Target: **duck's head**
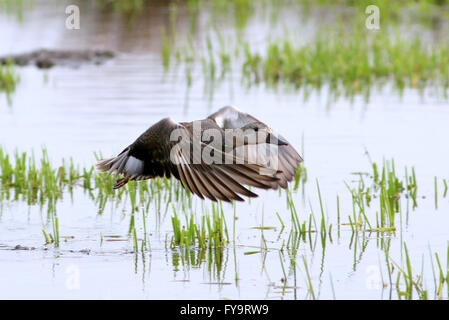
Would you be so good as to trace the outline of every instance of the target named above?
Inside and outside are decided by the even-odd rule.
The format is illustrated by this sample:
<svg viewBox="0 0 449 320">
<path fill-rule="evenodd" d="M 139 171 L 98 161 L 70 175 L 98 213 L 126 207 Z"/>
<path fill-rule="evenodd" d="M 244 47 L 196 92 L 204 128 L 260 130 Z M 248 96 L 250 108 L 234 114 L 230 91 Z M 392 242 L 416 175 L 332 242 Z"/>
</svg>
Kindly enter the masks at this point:
<svg viewBox="0 0 449 320">
<path fill-rule="evenodd" d="M 237 138 L 241 140 L 245 145 L 252 144 L 261 144 L 266 143 L 276 145 L 288 145 L 288 142 L 282 139 L 272 132 L 272 130 L 262 122 L 253 122 L 246 125 L 239 129 L 238 128 Z"/>
</svg>

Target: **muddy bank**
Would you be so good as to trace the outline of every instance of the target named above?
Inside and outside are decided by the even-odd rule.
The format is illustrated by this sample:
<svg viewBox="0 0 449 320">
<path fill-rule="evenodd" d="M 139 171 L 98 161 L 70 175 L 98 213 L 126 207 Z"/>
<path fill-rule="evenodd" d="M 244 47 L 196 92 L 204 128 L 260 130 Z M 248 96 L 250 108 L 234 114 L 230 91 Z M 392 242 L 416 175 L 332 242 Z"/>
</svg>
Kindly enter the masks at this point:
<svg viewBox="0 0 449 320">
<path fill-rule="evenodd" d="M 101 64 L 115 56 L 114 52 L 107 50 L 85 50 L 81 51 L 73 50 L 53 50 L 41 49 L 29 53 L 14 55 L 0 57 L 0 64 L 5 64 L 11 61 L 15 64 L 20 66 L 24 66 L 32 64 L 41 69 L 48 69 L 54 66 L 59 66 L 78 67 L 85 63 L 94 64 Z"/>
</svg>

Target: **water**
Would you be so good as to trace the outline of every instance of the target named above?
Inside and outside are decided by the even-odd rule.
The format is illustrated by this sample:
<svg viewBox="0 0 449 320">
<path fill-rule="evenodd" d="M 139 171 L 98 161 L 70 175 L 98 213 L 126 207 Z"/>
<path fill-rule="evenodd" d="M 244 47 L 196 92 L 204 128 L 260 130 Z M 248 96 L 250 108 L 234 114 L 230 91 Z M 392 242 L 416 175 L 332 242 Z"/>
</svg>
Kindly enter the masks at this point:
<svg viewBox="0 0 449 320">
<path fill-rule="evenodd" d="M 166 242 L 172 237 L 171 210 L 157 223 L 155 210 L 150 210 L 147 221 L 151 249 L 144 254 L 132 252 L 132 238 L 128 238 L 130 207 L 125 205 L 118 208 L 108 205 L 104 213 L 99 216 L 97 205 L 80 189 L 75 189 L 73 197 L 67 192 L 57 208 L 62 239 L 59 249 L 44 245 L 43 224 L 47 223 L 46 209 L 6 200 L 0 208 L 0 288 L 0 298 L 51 298 L 224 299 L 300 299 L 309 297 L 303 257 L 310 271 L 315 295 L 320 298 L 359 299 L 397 298 L 394 288 L 379 286 L 379 272 L 388 283 L 383 251 L 379 249 L 376 234 L 367 234 L 351 240 L 351 226 L 341 226 L 341 237 L 337 236 L 336 195 L 340 196 L 342 224 L 352 215 L 352 201 L 345 184 L 357 179 L 350 173 L 371 170 L 365 151 L 377 162 L 394 157 L 399 176 L 403 176 L 403 166 L 415 167 L 418 183 L 418 210 L 410 210 L 406 224 L 406 200 L 403 201 L 402 227 L 392 236 L 391 259 L 400 264 L 403 258 L 401 243 L 406 241 L 414 269 L 419 273 L 423 254 L 428 259 L 430 249 L 439 253 L 444 267 L 447 247 L 448 199 L 442 197 L 441 180 L 438 210 L 434 208 L 434 177 L 449 178 L 447 167 L 449 148 L 444 147 L 449 134 L 447 101 L 434 96 L 431 89 L 423 97 L 413 90 L 406 90 L 402 98 L 388 88 L 373 95 L 368 103 L 357 97 L 353 103 L 343 98 L 328 106 L 326 91 L 314 92 L 307 101 L 302 94 L 280 90 L 276 92 L 260 87 L 245 89 L 238 80 L 226 81 L 215 88 L 213 99 L 205 95 L 201 72 L 197 71 L 193 87 L 188 90 L 183 76 L 177 76 L 175 71 L 164 73 L 160 51 L 160 27 L 168 24 L 168 8 L 158 2 L 145 11 L 146 18 L 130 22 L 117 13 L 86 10 L 91 4 L 82 3 L 82 27 L 78 32 L 64 29 L 64 3 L 39 1 L 33 9 L 25 12 L 23 22 L 2 14 L 0 21 L 0 54 L 19 53 L 42 48 L 77 49 L 110 49 L 118 52 L 117 57 L 100 66 L 86 65 L 76 69 L 59 67 L 44 71 L 31 66 L 18 69 L 22 79 L 10 107 L 2 95 L 0 107 L 0 144 L 10 152 L 34 150 L 39 158 L 41 146 L 45 146 L 55 164 L 73 156 L 75 163 L 88 167 L 95 163 L 94 151 L 100 151 L 106 156 L 116 155 L 150 125 L 168 115 L 178 121 L 200 119 L 224 105 L 233 104 L 267 122 L 284 136 L 300 151 L 304 135 L 305 164 L 309 177 L 304 194 L 300 191 L 294 194 L 301 220 L 308 219 L 311 205 L 319 222 L 320 216 L 315 180 L 319 180 L 327 218 L 333 225 L 333 241 L 323 249 L 319 235 L 315 234 L 299 247 L 296 258 L 297 268 L 292 267 L 287 252 L 279 250 L 287 240 L 291 220 L 284 193 L 257 191 L 260 197 L 236 206 L 236 247 L 232 245 L 233 207 L 224 205 L 231 241 L 229 246 L 221 250 L 218 261 L 206 251 L 203 263 L 189 265 L 182 262 L 183 249 L 170 249 Z M 253 251 L 260 251 L 262 231 L 252 228 L 263 224 L 277 229 L 263 231 L 269 250 L 254 254 L 244 254 Z M 433 280 L 430 264 L 426 261 L 425 280 L 433 298 Z M 195 198 L 194 205 L 197 218 L 201 217 L 203 201 Z M 180 12 L 180 34 L 187 31 L 188 22 Z M 143 233 L 141 212 L 136 215 L 139 239 Z M 249 22 L 248 33 L 262 23 L 256 19 Z M 281 225 L 276 211 L 287 226 L 278 240 Z M 374 222 L 377 207 L 368 211 Z M 18 245 L 33 250 L 16 250 Z M 200 253 L 194 248 L 191 252 L 197 257 Z M 288 276 L 285 284 L 283 266 Z"/>
</svg>

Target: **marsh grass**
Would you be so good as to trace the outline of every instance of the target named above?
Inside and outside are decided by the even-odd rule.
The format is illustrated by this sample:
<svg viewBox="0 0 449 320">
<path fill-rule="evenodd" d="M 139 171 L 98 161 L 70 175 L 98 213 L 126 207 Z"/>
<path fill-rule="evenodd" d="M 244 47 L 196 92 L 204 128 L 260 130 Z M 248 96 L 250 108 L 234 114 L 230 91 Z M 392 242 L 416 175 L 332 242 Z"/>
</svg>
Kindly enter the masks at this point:
<svg viewBox="0 0 449 320">
<path fill-rule="evenodd" d="M 55 246 L 59 246 L 59 220 L 57 214 L 57 204 L 63 200 L 64 195 L 69 194 L 73 200 L 73 188 L 82 189 L 98 207 L 98 214 L 102 214 L 107 206 L 117 207 L 122 204 L 128 207 L 131 214 L 129 230 L 129 236 L 132 240 L 134 251 L 138 251 L 139 243 L 135 221 L 137 213 L 141 212 L 144 224 L 144 234 L 141 243 L 142 250 L 146 250 L 149 246 L 145 221 L 148 212 L 154 209 L 156 216 L 160 218 L 161 214 L 167 211 L 172 201 L 185 210 L 192 207 L 191 196 L 176 180 L 164 178 L 156 179 L 147 182 L 139 183 L 132 181 L 124 188 L 114 191 L 113 186 L 116 178 L 105 174 L 95 172 L 93 167 L 80 169 L 80 167 L 75 165 L 71 158 L 70 161 L 62 160 L 60 165 L 55 165 L 51 162 L 46 149 L 43 149 L 40 158 L 36 159 L 35 155 L 17 151 L 9 155 L 4 149 L 0 147 L 0 201 L 22 201 L 31 206 L 39 206 L 42 212 L 46 207 L 48 221 L 44 225 L 43 233 L 46 243 L 55 243 Z M 45 225 L 51 225 L 52 232 L 47 231 Z M 218 227 L 213 222 L 211 227 Z"/>
<path fill-rule="evenodd" d="M 63 160 L 59 167 L 52 164 L 45 148 L 39 161 L 36 161 L 34 154 L 18 153 L 8 154 L 0 147 L 0 200 L 5 201 L 23 201 L 30 205 L 37 205 L 42 209 L 46 207 L 54 238 L 59 234 L 59 223 L 56 212 L 57 203 L 61 201 L 66 191 L 73 199 L 74 187 L 83 190 L 98 206 L 98 214 L 102 214 L 107 206 L 114 208 L 125 206 L 130 212 L 129 236 L 136 251 L 138 247 L 149 248 L 149 241 L 147 235 L 146 221 L 149 211 L 156 212 L 156 224 L 170 211 L 174 213 L 172 219 L 173 237 L 170 242 L 170 246 L 194 246 L 202 248 L 225 246 L 229 243 L 229 236 L 222 203 L 208 207 L 203 205 L 200 219 L 194 212 L 191 194 L 176 180 L 164 178 L 154 179 L 139 183 L 131 180 L 125 188 L 117 190 L 112 189 L 116 178 L 104 174 L 96 173 L 93 167 L 81 169 L 72 161 Z M 396 216 L 401 214 L 401 198 L 413 199 L 413 210 L 418 206 L 417 195 L 417 182 L 414 168 L 405 168 L 403 178 L 399 177 L 393 160 L 383 162 L 381 167 L 372 161 L 372 173 L 355 173 L 358 178 L 355 185 L 346 184 L 352 199 L 352 215 L 347 216 L 348 222 L 341 222 L 340 196 L 337 196 L 336 221 L 339 238 L 341 233 L 341 226 L 350 226 L 352 233 L 358 234 L 359 231 L 382 234 L 395 232 L 397 228 Z M 285 191 L 286 207 L 290 216 L 290 231 L 286 240 L 287 249 L 296 250 L 302 242 L 309 242 L 312 246 L 312 234 L 319 234 L 324 249 L 328 241 L 332 242 L 332 223 L 327 217 L 327 211 L 318 180 L 315 182 L 319 207 L 318 219 L 310 202 L 308 214 L 299 213 L 295 199 L 298 186 L 307 182 L 307 172 L 304 166 L 299 166 L 297 173 L 295 184 L 292 188 L 279 192 L 280 197 Z M 139 238 L 134 220 L 139 213 L 144 221 L 143 237 Z M 280 237 L 287 225 L 278 213 L 278 219 L 281 225 Z M 272 230 L 276 227 L 260 225 L 253 228 L 260 230 Z M 447 182 L 443 179 L 443 197 L 447 195 Z M 232 231 L 235 244 L 235 228 L 236 217 L 234 217 Z M 46 242 L 53 242 L 49 234 L 45 231 Z M 437 201 L 438 190 L 436 186 L 435 195 Z"/>
<path fill-rule="evenodd" d="M 2 204 L 6 201 L 21 201 L 47 209 L 47 216 L 43 223 L 42 233 L 46 244 L 52 244 L 57 248 L 66 237 L 60 235 L 60 223 L 57 211 L 57 203 L 65 196 L 72 193 L 75 188 L 82 190 L 99 206 L 98 214 L 102 214 L 104 207 L 121 204 L 128 209 L 130 222 L 127 235 L 133 252 L 145 254 L 150 248 L 147 220 L 151 211 L 156 217 L 164 217 L 168 211 L 172 212 L 171 220 L 172 232 L 167 233 L 166 248 L 172 252 L 172 263 L 176 271 L 182 267 L 186 273 L 192 268 L 207 267 L 211 278 L 210 283 L 223 284 L 225 267 L 227 262 L 230 237 L 222 203 L 203 203 L 200 211 L 192 205 L 191 195 L 178 183 L 170 179 L 156 179 L 141 183 L 130 182 L 128 186 L 119 190 L 111 189 L 116 178 L 94 172 L 94 168 L 81 168 L 70 161 L 63 160 L 59 166 L 52 164 L 45 148 L 37 161 L 34 154 L 16 152 L 9 154 L 0 147 L 0 197 Z M 425 279 L 424 260 L 420 269 L 413 265 L 415 260 L 401 236 L 400 240 L 403 260 L 399 263 L 392 260 L 390 256 L 392 238 L 402 222 L 396 215 L 402 216 L 401 200 L 414 198 L 415 209 L 418 205 L 417 196 L 418 184 L 414 168 L 405 168 L 400 175 L 393 159 L 380 164 L 371 161 L 371 173 L 356 172 L 357 180 L 347 185 L 352 202 L 351 214 L 347 216 L 349 223 L 341 223 L 341 217 L 346 210 L 340 205 L 340 196 L 337 196 L 336 223 L 328 217 L 326 195 L 322 193 L 319 181 L 315 183 L 314 199 L 309 203 L 309 209 L 300 208 L 297 204 L 299 196 L 292 187 L 279 194 L 285 195 L 287 212 L 282 215 L 276 212 L 280 227 L 280 231 L 269 225 L 264 225 L 263 213 L 261 224 L 250 229 L 257 231 L 260 236 L 260 245 L 254 246 L 236 243 L 236 205 L 233 204 L 234 213 L 232 243 L 234 252 L 235 280 L 238 284 L 237 250 L 243 247 L 242 256 L 260 255 L 263 272 L 270 278 L 265 262 L 268 253 L 274 251 L 279 253 L 282 275 L 281 284 L 268 280 L 276 288 L 281 288 L 284 295 L 292 291 L 296 297 L 298 271 L 303 273 L 306 298 L 317 299 L 320 295 L 320 288 L 314 288 L 315 268 L 311 269 L 308 260 L 301 254 L 308 246 L 313 255 L 318 254 L 316 243 L 321 244 L 321 272 L 319 276 L 320 285 L 326 251 L 333 248 L 333 222 L 338 225 L 338 243 L 342 240 L 340 226 L 350 226 L 350 241 L 349 248 L 353 253 L 353 271 L 355 271 L 367 247 L 370 235 L 374 232 L 378 246 L 385 255 L 389 283 L 381 282 L 396 291 L 398 299 L 430 299 L 431 292 Z M 434 297 L 443 300 L 449 293 L 449 245 L 446 259 L 438 253 L 430 253 L 433 277 Z M 300 184 L 306 176 L 304 168 L 298 170 Z M 437 188 L 436 192 L 444 198 L 448 188 Z M 440 179 L 440 186 L 447 186 L 446 179 Z M 107 236 L 105 241 L 111 241 L 114 236 Z M 319 209 L 315 214 L 313 206 Z M 104 241 L 101 233 L 100 242 Z"/>
<path fill-rule="evenodd" d="M 204 211 L 201 218 L 201 222 L 197 224 L 195 221 L 193 213 L 189 215 L 185 215 L 185 224 L 182 224 L 175 207 L 173 206 L 174 214 L 172 218 L 173 236 L 171 242 L 171 246 L 184 246 L 188 247 L 192 246 L 196 246 L 203 249 L 213 247 L 225 247 L 229 242 L 229 235 L 222 204 L 220 202 L 218 205 L 212 204 L 211 208 L 212 214 L 209 214 L 208 210 Z"/>
<path fill-rule="evenodd" d="M 97 214 L 102 215 L 107 207 L 113 209 L 126 208 L 130 215 L 129 219 L 128 236 L 134 252 L 150 250 L 147 226 L 148 213 L 154 212 L 156 217 L 155 222 L 159 223 L 170 210 L 173 214 L 171 219 L 173 232 L 173 236 L 168 242 L 169 247 L 208 249 L 227 246 L 231 240 L 222 203 L 213 204 L 209 207 L 203 204 L 200 218 L 193 206 L 191 194 L 175 179 L 159 178 L 141 182 L 131 181 L 123 188 L 114 191 L 113 187 L 116 177 L 101 173 L 97 173 L 93 167 L 81 168 L 72 161 L 63 159 L 59 165 L 52 164 L 45 148 L 37 159 L 33 153 L 17 152 L 10 154 L 0 147 L 0 199 L 2 203 L 6 201 L 24 201 L 30 206 L 37 206 L 47 211 L 47 221 L 43 223 L 43 232 L 45 243 L 53 243 L 57 248 L 60 243 L 59 219 L 57 213 L 57 205 L 68 194 L 74 202 L 73 195 L 75 189 L 83 191 L 96 205 L 98 209 Z M 295 233 L 291 235 L 288 248 L 296 251 L 300 243 L 299 238 L 304 237 L 309 232 L 316 232 L 317 228 L 314 218 L 300 224 L 293 200 L 295 189 L 286 190 L 288 201 L 292 211 Z M 306 183 L 306 169 L 302 165 L 298 170 L 295 188 Z M 233 242 L 235 246 L 236 217 L 234 216 L 232 231 Z M 266 226 L 253 227 L 261 231 L 275 229 L 271 226 Z M 261 241 L 262 250 L 267 250 L 266 241 Z M 97 159 L 103 157 L 96 154 Z M 140 226 L 136 223 L 141 220 Z M 234 214 L 236 209 L 234 203 Z"/>
<path fill-rule="evenodd" d="M 398 35 L 393 37 L 387 32 L 380 32 L 373 34 L 363 31 L 357 31 L 349 34 L 339 32 L 318 37 L 313 43 L 298 47 L 294 46 L 290 40 L 279 41 L 269 44 L 265 53 L 259 53 L 246 47 L 242 71 L 245 80 L 250 83 L 258 83 L 262 81 L 271 86 L 276 86 L 280 83 L 286 83 L 298 88 L 305 87 L 319 90 L 326 84 L 336 97 L 342 95 L 349 97 L 360 94 L 369 99 L 371 87 L 376 84 L 381 86 L 391 82 L 401 94 L 405 88 L 412 88 L 422 90 L 427 86 L 433 86 L 442 90 L 447 98 L 449 63 L 449 48 L 445 43 L 429 48 L 417 38 L 412 40 L 402 38 Z"/>
<path fill-rule="evenodd" d="M 345 18 L 352 17 L 358 13 L 364 14 L 365 8 L 369 5 L 376 4 L 382 13 L 382 18 L 386 23 L 401 22 L 408 19 L 408 15 L 413 15 L 419 23 L 430 24 L 432 15 L 439 15 L 444 17 L 444 12 L 443 8 L 448 5 L 447 0 L 417 0 L 413 1 L 401 0 L 393 2 L 386 0 L 378 0 L 374 1 L 364 0 L 357 1 L 347 0 L 270 0 L 253 1 L 249 0 L 192 0 L 170 2 L 170 6 L 186 8 L 189 16 L 190 32 L 196 31 L 200 9 L 205 9 L 209 10 L 211 15 L 209 23 L 215 22 L 218 24 L 224 21 L 230 21 L 236 30 L 241 32 L 248 24 L 249 20 L 259 13 L 268 18 L 272 24 L 279 22 L 279 13 L 283 10 L 297 10 L 303 13 L 297 17 L 306 18 L 312 8 L 323 7 L 338 9 L 345 6 L 351 14 L 347 14 Z M 152 0 L 96 0 L 100 8 L 106 8 L 111 7 L 120 12 L 131 14 L 136 14 L 140 13 L 144 5 L 150 5 Z M 13 7 L 15 1 L 9 0 L 0 0 L 0 4 L 7 8 Z M 18 1 L 23 7 L 24 0 Z M 338 17 L 345 15 L 336 10 L 339 14 Z"/>
<path fill-rule="evenodd" d="M 12 103 L 11 96 L 15 91 L 18 83 L 20 82 L 20 77 L 16 72 L 14 64 L 10 63 L 3 65 L 0 62 L 0 93 L 3 92 L 6 94 L 7 100 L 9 105 Z"/>
<path fill-rule="evenodd" d="M 443 194 L 443 198 L 447 198 L 446 197 L 448 193 L 448 181 L 445 179 L 443 179 L 444 189 Z"/>
<path fill-rule="evenodd" d="M 350 224 L 358 226 L 368 232 L 394 232 L 396 229 L 396 216 L 402 212 L 401 205 L 401 198 L 412 199 L 413 203 L 413 210 L 418 207 L 417 194 L 418 187 L 414 167 L 409 170 L 406 166 L 402 179 L 398 176 L 394 161 L 394 159 L 388 161 L 384 160 L 381 167 L 375 162 L 371 163 L 372 173 L 353 173 L 359 177 L 355 188 L 346 183 L 347 188 L 352 195 L 353 215 L 350 219 Z M 375 202 L 377 202 L 377 206 L 375 223 L 372 222 L 372 216 L 368 213 L 373 211 Z M 411 175 L 408 174 L 411 170 Z"/>
<path fill-rule="evenodd" d="M 55 209 L 50 210 L 50 215 L 51 225 L 53 233 L 47 233 L 45 230 L 45 226 L 42 231 L 44 235 L 46 244 L 51 244 L 52 242 L 57 249 L 60 245 L 59 223 L 59 220 Z"/>
<path fill-rule="evenodd" d="M 74 184 L 75 177 L 73 175 L 73 161 L 69 169 L 64 165 L 58 168 L 54 168 L 51 163 L 45 148 L 42 152 L 39 168 L 33 155 L 29 156 L 25 153 L 19 153 L 16 151 L 13 159 L 0 148 L 0 165 L 1 173 L 0 177 L 1 183 L 1 200 L 19 200 L 26 201 L 29 205 L 34 204 L 39 204 L 42 206 L 48 202 L 50 208 L 57 200 L 61 198 L 64 187 Z M 11 195 L 10 189 L 14 189 L 14 195 Z"/>
<path fill-rule="evenodd" d="M 430 48 L 418 38 L 412 39 L 402 38 L 399 34 L 393 36 L 388 32 L 368 33 L 362 30 L 347 34 L 342 31 L 322 33 L 314 42 L 299 47 L 294 45 L 292 40 L 280 40 L 269 43 L 264 52 L 251 48 L 249 44 L 244 45 L 242 50 L 231 50 L 232 44 L 222 45 L 217 49 L 208 36 L 203 49 L 194 53 L 188 48 L 177 51 L 177 59 L 188 66 L 186 74 L 188 85 L 192 84 L 192 62 L 197 61 L 202 67 L 206 86 L 213 86 L 222 81 L 231 70 L 240 68 L 242 80 L 249 86 L 263 83 L 272 88 L 278 88 L 280 85 L 304 90 L 305 94 L 314 90 L 320 91 L 324 86 L 329 89 L 330 98 L 336 99 L 342 96 L 349 98 L 359 95 L 369 99 L 373 87 L 381 88 L 390 84 L 401 95 L 406 88 L 415 89 L 422 93 L 426 87 L 435 88 L 441 96 L 447 98 L 449 85 L 449 46 L 443 43 Z M 163 46 L 164 68 L 169 69 L 170 52 L 164 39 Z"/>
<path fill-rule="evenodd" d="M 250 18 L 255 14 L 257 7 L 266 7 L 266 1 L 261 1 L 257 2 L 249 0 L 187 0 L 187 6 L 191 28 L 190 31 L 195 31 L 200 7 L 201 8 L 207 8 L 210 12 L 211 16 L 210 23 L 214 23 L 218 24 L 224 21 L 230 21 L 236 30 L 240 33 L 246 27 Z"/>
<path fill-rule="evenodd" d="M 299 189 L 299 188 L 301 184 L 302 190 L 303 195 L 304 193 L 304 188 L 308 178 L 307 171 L 307 170 L 304 164 L 302 163 L 301 162 L 298 166 L 295 177 L 294 182 L 293 190 L 296 191 Z"/>
<path fill-rule="evenodd" d="M 324 1 L 318 4 L 334 7 L 345 5 L 356 13 L 352 19 L 341 13 L 336 13 L 337 17 L 334 27 L 329 30 L 320 28 L 312 41 L 300 46 L 296 45 L 298 41 L 290 36 L 273 39 L 268 36 L 267 45 L 252 48 L 242 35 L 242 31 L 251 17 L 260 10 L 268 12 L 260 17 L 274 16 L 269 12 L 279 12 L 280 7 L 286 10 L 299 7 L 305 8 L 313 6 L 309 1 L 265 1 L 256 3 L 246 0 L 234 0 L 230 1 L 214 0 L 209 1 L 189 0 L 186 6 L 192 17 L 198 17 L 198 9 L 206 6 L 211 12 L 209 25 L 211 30 L 194 41 L 195 35 L 193 30 L 183 39 L 178 38 L 175 24 L 170 23 L 170 32 L 162 31 L 162 53 L 164 69 L 169 70 L 174 61 L 185 66 L 183 70 L 188 88 L 192 85 L 194 68 L 201 68 L 204 80 L 205 92 L 211 97 L 215 87 L 236 70 L 241 70 L 241 77 L 248 87 L 262 83 L 272 88 L 284 87 L 303 90 L 306 99 L 312 91 L 320 91 L 324 87 L 328 88 L 330 101 L 343 96 L 352 100 L 355 96 L 361 96 L 368 100 L 372 93 L 373 88 L 393 87 L 401 96 L 406 88 L 416 89 L 422 94 L 426 88 L 433 88 L 442 96 L 447 98 L 449 85 L 449 46 L 443 42 L 430 45 L 418 36 L 412 37 L 404 36 L 397 24 L 392 23 L 405 15 L 403 11 L 418 13 L 429 18 L 442 12 L 441 8 L 446 8 L 446 3 L 423 0 L 412 3 L 406 1 L 391 6 L 388 1 L 379 1 L 378 5 L 382 11 L 382 29 L 376 33 L 361 27 L 366 17 L 364 10 L 371 3 L 367 1 L 355 2 L 347 0 L 335 2 Z M 229 20 L 229 14 L 235 21 L 236 37 L 223 37 L 220 25 L 220 17 Z M 172 9 L 179 5 L 171 3 L 169 13 L 172 21 Z"/>
<path fill-rule="evenodd" d="M 97 5 L 98 3 L 99 7 L 104 9 L 111 8 L 115 11 L 121 13 L 132 15 L 140 14 L 146 1 L 144 0 L 97 0 Z"/>
<path fill-rule="evenodd" d="M 376 5 L 381 13 L 381 19 L 383 24 L 403 23 L 409 22 L 412 17 L 415 23 L 419 23 L 426 26 L 430 26 L 433 18 L 437 17 L 442 19 L 448 16 L 447 8 L 449 4 L 448 0 L 416 0 L 412 1 L 404 0 L 393 1 L 387 0 L 359 0 L 355 1 L 351 0 L 294 0 L 294 3 L 301 4 L 305 10 L 305 13 L 310 12 L 310 9 L 318 7 L 338 8 L 344 6 L 353 14 L 359 14 L 364 16 L 365 10 L 369 5 Z M 347 17 L 352 15 L 347 14 Z"/>
<path fill-rule="evenodd" d="M 24 21 L 23 20 L 24 10 L 28 9 L 32 6 L 34 1 L 30 0 L 0 0 L 0 12 L 2 13 L 6 13 L 11 15 L 15 15 L 17 20 L 20 22 Z"/>
<path fill-rule="evenodd" d="M 431 299 L 430 294 L 428 281 L 426 281 L 425 272 L 425 259 L 423 255 L 421 265 L 419 268 L 412 265 L 412 256 L 405 242 L 404 241 L 403 246 L 404 259 L 402 263 L 393 262 L 391 263 L 392 267 L 390 268 L 391 272 L 390 277 L 396 278 L 396 280 L 393 284 L 396 290 L 397 295 L 399 299 L 404 299 L 409 300 L 414 299 L 415 295 L 419 299 L 424 300 Z M 430 264 L 433 277 L 433 287 L 434 299 L 449 299 L 449 244 L 446 251 L 446 268 L 444 268 L 440 260 L 440 256 L 437 252 L 433 253 L 429 250 L 429 257 L 428 261 Z M 446 286 L 446 292 L 443 290 Z"/>
</svg>

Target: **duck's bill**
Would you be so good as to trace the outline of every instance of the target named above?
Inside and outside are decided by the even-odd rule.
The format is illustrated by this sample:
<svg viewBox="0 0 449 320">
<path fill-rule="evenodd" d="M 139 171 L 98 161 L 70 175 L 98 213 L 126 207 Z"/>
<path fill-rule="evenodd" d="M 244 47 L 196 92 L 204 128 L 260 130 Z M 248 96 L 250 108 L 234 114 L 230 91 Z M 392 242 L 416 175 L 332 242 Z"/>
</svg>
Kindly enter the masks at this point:
<svg viewBox="0 0 449 320">
<path fill-rule="evenodd" d="M 288 142 L 278 137 L 273 134 L 268 134 L 266 139 L 266 143 L 270 144 L 279 145 L 288 145 Z"/>
</svg>

